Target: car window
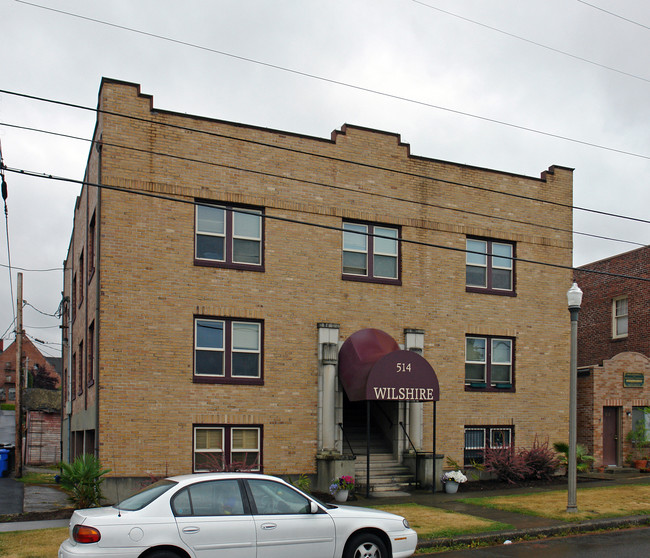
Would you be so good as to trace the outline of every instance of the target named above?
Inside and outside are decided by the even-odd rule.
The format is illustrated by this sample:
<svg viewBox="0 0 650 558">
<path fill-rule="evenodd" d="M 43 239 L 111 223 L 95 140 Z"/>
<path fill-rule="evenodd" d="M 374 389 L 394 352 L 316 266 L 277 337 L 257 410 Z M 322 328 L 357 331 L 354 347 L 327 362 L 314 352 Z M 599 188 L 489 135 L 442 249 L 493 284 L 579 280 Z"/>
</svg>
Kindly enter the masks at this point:
<svg viewBox="0 0 650 558">
<path fill-rule="evenodd" d="M 259 515 L 294 514 L 305 514 L 310 512 L 310 503 L 308 499 L 290 487 L 277 482 L 264 480 L 250 479 L 248 483 Z"/>
<path fill-rule="evenodd" d="M 172 500 L 172 508 L 175 516 L 209 516 L 244 515 L 244 507 L 238 481 L 234 479 L 224 480 L 201 482 L 191 485 L 179 491 Z"/>
<path fill-rule="evenodd" d="M 162 494 L 177 484 L 176 482 L 165 480 L 161 480 L 147 486 L 135 494 L 116 505 L 117 508 L 124 511 L 135 511 L 143 508 L 152 502 Z"/>
</svg>

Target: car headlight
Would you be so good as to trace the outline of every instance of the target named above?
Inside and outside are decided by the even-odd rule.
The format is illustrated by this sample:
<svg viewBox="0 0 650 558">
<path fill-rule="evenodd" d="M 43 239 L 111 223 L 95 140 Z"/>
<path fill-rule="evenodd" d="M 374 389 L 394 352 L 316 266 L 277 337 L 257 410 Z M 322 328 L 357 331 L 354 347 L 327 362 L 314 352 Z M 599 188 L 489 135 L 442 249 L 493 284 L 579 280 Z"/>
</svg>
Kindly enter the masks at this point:
<svg viewBox="0 0 650 558">
<path fill-rule="evenodd" d="M 405 528 L 410 529 L 410 525 L 407 519 L 404 518 L 403 520 L 403 524 Z"/>
</svg>

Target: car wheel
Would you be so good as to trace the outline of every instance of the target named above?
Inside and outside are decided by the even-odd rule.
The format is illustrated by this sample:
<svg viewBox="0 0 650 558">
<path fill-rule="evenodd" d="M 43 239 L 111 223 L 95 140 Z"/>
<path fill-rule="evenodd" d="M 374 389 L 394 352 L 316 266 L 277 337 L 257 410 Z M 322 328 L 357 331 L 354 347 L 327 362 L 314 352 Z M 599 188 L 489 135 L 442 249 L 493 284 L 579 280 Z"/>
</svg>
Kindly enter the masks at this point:
<svg viewBox="0 0 650 558">
<path fill-rule="evenodd" d="M 158 550 L 160 551 L 155 551 L 147 556 L 147 558 L 180 558 L 178 554 L 172 551 L 166 550 Z"/>
<path fill-rule="evenodd" d="M 344 553 L 344 558 L 388 558 L 388 553 L 385 544 L 378 536 L 371 533 L 361 533 L 354 536 L 349 540 Z"/>
</svg>

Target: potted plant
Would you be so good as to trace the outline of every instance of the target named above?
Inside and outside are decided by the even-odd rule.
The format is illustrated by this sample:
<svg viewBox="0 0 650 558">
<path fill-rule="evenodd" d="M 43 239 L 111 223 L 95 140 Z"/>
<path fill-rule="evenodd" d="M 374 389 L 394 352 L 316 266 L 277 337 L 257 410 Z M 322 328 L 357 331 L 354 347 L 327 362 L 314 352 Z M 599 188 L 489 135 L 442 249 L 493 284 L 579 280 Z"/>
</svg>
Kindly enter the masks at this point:
<svg viewBox="0 0 650 558">
<path fill-rule="evenodd" d="M 632 430 L 627 434 L 626 439 L 632 444 L 631 460 L 635 468 L 640 469 L 647 469 L 647 449 L 650 445 L 650 441 L 648 439 L 648 432 L 645 424 L 645 420 L 638 420 Z"/>
<path fill-rule="evenodd" d="M 332 483 L 329 488 L 330 494 L 332 494 L 337 502 L 345 502 L 348 498 L 349 494 L 354 488 L 355 481 L 352 477 L 345 475 L 339 477 L 332 480 Z"/>
<path fill-rule="evenodd" d="M 441 477 L 441 481 L 445 489 L 445 493 L 456 493 L 460 484 L 467 481 L 467 477 L 459 470 L 445 472 Z"/>
</svg>

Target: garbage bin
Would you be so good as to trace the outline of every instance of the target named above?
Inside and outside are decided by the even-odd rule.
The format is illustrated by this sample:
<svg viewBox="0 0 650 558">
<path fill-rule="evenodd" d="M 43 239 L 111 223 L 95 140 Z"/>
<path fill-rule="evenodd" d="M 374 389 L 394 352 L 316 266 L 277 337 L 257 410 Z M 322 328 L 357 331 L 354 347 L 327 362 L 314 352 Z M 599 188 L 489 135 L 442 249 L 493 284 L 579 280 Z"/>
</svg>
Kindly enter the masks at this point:
<svg viewBox="0 0 650 558">
<path fill-rule="evenodd" d="M 0 476 L 7 476 L 9 471 L 9 455 L 10 451 L 7 449 L 0 449 Z"/>
</svg>

